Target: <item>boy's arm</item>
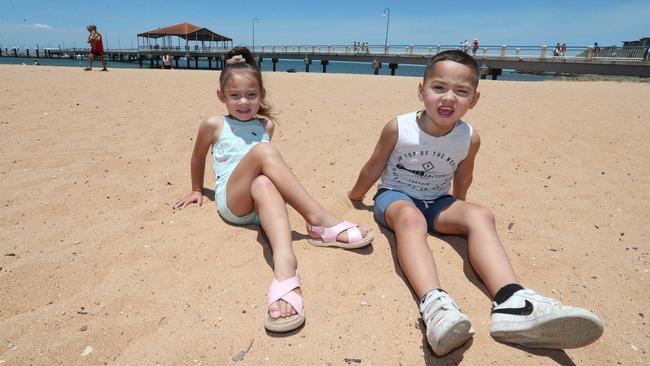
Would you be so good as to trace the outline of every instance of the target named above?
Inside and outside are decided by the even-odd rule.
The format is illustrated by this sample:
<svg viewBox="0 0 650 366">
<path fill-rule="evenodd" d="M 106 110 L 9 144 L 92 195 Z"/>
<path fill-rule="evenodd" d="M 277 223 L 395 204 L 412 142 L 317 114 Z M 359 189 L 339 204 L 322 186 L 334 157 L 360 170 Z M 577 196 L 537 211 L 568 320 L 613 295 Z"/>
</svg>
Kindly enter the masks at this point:
<svg viewBox="0 0 650 366">
<path fill-rule="evenodd" d="M 348 198 L 353 201 L 361 201 L 367 192 L 379 178 L 385 169 L 387 162 L 397 142 L 398 132 L 396 119 L 392 119 L 383 129 L 381 135 L 371 156 L 359 173 L 358 179 L 352 189 L 348 194 Z"/>
<path fill-rule="evenodd" d="M 465 200 L 469 188 L 472 182 L 473 176 L 474 162 L 480 146 L 480 138 L 478 134 L 475 130 L 472 136 L 468 153 L 465 159 L 459 163 L 453 178 L 453 196 L 458 199 Z"/>
</svg>

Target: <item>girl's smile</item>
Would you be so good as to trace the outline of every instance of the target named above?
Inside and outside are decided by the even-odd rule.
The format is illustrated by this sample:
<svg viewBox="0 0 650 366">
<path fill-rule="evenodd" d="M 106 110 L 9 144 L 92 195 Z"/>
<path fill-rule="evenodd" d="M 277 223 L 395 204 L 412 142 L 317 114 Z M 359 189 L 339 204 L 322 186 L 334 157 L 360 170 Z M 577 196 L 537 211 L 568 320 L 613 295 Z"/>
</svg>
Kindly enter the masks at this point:
<svg viewBox="0 0 650 366">
<path fill-rule="evenodd" d="M 218 90 L 217 93 L 220 101 L 224 103 L 231 117 L 241 121 L 247 121 L 253 119 L 259 110 L 261 104 L 262 92 L 258 82 L 254 75 L 247 72 L 235 72 L 232 76 L 225 84 L 223 90 Z"/>
</svg>

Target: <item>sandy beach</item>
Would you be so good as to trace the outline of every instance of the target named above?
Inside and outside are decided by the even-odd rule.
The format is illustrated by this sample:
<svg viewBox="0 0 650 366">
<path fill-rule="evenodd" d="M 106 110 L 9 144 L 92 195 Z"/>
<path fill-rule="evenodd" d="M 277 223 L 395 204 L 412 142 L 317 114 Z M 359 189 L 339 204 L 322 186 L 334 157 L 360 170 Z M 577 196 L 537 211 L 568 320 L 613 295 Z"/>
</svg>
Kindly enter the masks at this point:
<svg viewBox="0 0 650 366">
<path fill-rule="evenodd" d="M 372 220 L 371 195 L 365 199 L 366 209 L 354 209 L 345 196 L 368 157 L 384 124 L 393 117 L 421 107 L 416 95 L 419 78 L 309 73 L 264 73 L 268 97 L 279 117 L 274 142 L 299 179 L 322 205 L 339 216 L 371 227 L 376 235 L 372 247 L 354 251 L 313 247 L 307 243 L 304 221 L 293 209 L 289 209 L 306 307 L 306 326 L 285 336 L 266 333 L 263 322 L 267 291 L 272 279 L 270 248 L 257 228 L 230 226 L 218 216 L 213 199 L 214 177 L 208 162 L 204 205 L 175 212 L 171 207 L 176 198 L 191 191 L 189 161 L 199 122 L 208 116 L 226 112 L 216 97 L 218 71 L 112 69 L 107 73 L 63 67 L 1 65 L 0 70 L 0 204 L 0 365 L 371 365 L 647 365 L 649 361 L 650 271 L 650 180 L 650 83 L 553 81 L 537 82 L 480 81 L 481 99 L 465 118 L 481 135 L 482 142 L 468 199 L 494 209 L 498 231 L 522 283 L 568 304 L 586 307 L 600 316 L 606 326 L 603 337 L 587 348 L 568 350 L 523 349 L 498 343 L 489 336 L 490 297 L 468 262 L 464 238 L 451 236 L 428 238 L 444 286 L 471 319 L 477 332 L 472 342 L 445 357 L 434 356 L 426 341 L 417 305 L 396 261 L 394 239 Z"/>
</svg>

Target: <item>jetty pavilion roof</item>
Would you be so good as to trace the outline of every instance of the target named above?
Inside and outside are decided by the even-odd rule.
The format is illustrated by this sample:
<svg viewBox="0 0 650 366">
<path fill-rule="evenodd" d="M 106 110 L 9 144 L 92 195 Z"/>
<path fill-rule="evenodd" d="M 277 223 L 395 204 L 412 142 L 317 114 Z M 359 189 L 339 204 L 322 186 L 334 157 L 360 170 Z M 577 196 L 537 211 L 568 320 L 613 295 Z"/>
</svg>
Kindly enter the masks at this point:
<svg viewBox="0 0 650 366">
<path fill-rule="evenodd" d="M 175 36 L 191 41 L 232 41 L 232 39 L 223 35 L 214 32 L 206 28 L 197 26 L 186 22 L 137 34 L 138 37 L 153 38 L 158 38 L 162 37 Z"/>
</svg>

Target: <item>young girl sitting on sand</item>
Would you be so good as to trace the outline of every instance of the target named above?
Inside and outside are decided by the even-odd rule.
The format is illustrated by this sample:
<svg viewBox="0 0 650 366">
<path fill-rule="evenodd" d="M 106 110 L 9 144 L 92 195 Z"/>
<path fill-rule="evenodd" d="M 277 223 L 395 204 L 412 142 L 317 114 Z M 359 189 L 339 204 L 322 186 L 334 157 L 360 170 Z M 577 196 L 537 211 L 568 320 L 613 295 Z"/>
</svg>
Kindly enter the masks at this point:
<svg viewBox="0 0 650 366">
<path fill-rule="evenodd" d="M 297 261 L 292 248 L 291 229 L 285 203 L 289 204 L 301 214 L 307 222 L 307 230 L 311 244 L 319 246 L 334 246 L 348 249 L 359 248 L 370 244 L 374 236 L 367 230 L 347 221 L 341 221 L 321 207 L 307 192 L 294 175 L 270 141 L 274 131 L 274 121 L 269 106 L 265 101 L 266 91 L 263 86 L 261 73 L 251 52 L 246 47 L 235 47 L 226 54 L 224 68 L 221 73 L 217 93 L 219 100 L 227 107 L 228 115 L 210 117 L 200 124 L 191 160 L 192 192 L 175 203 L 174 208 L 183 209 L 192 202 L 201 206 L 206 154 L 211 146 L 213 166 L 216 178 L 215 199 L 219 214 L 228 222 L 239 225 L 260 224 L 273 249 L 273 267 L 274 277 L 268 295 L 268 310 L 265 321 L 265 328 L 272 332 L 287 332 L 299 328 L 304 322 L 304 310 L 299 278 L 296 272 Z"/>
</svg>

